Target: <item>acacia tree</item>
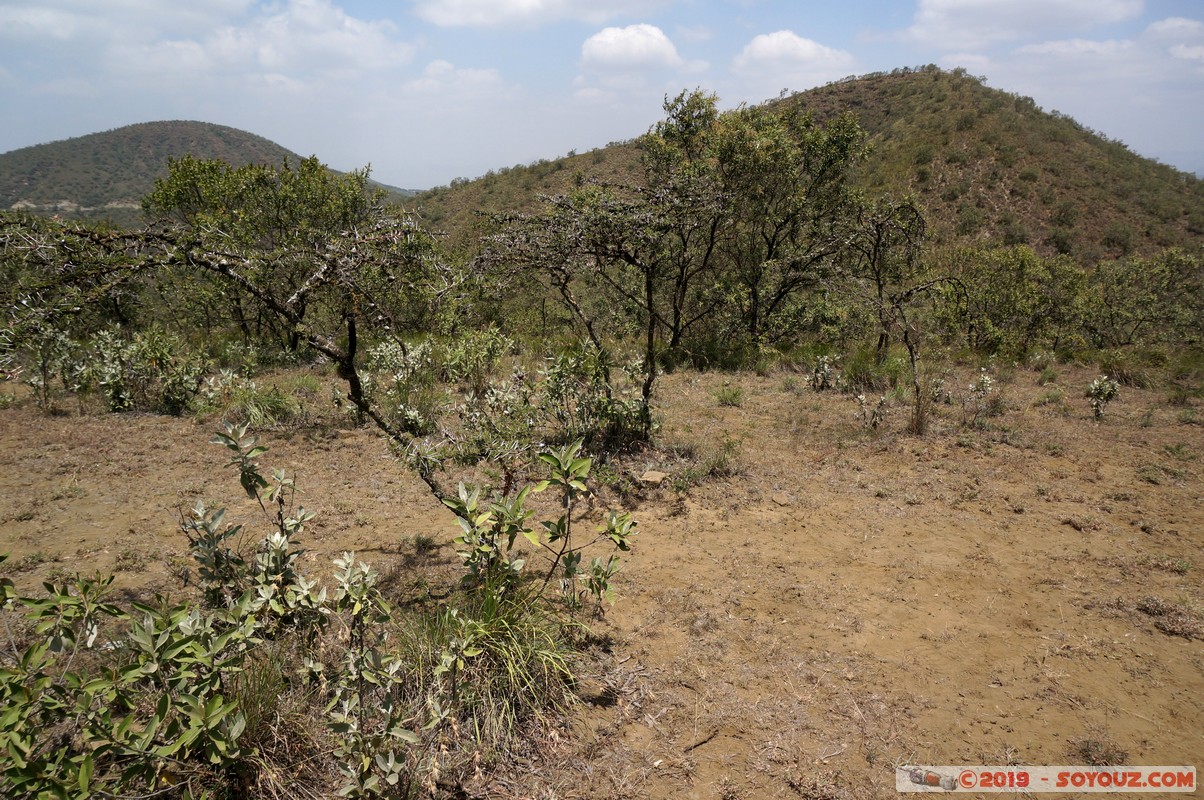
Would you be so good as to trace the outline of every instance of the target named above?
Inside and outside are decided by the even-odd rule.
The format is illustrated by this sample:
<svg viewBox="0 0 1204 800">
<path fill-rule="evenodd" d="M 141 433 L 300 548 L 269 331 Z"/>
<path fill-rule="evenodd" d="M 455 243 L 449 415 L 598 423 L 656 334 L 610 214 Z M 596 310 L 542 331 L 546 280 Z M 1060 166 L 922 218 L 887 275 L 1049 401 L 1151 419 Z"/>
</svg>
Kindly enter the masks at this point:
<svg viewBox="0 0 1204 800">
<path fill-rule="evenodd" d="M 921 333 L 917 318 L 917 302 L 941 286 L 950 286 L 961 291 L 958 281 L 948 276 L 934 275 L 922 257 L 927 223 L 918 208 L 909 200 L 898 201 L 885 196 L 875 202 L 861 204 L 847 243 L 846 275 L 860 290 L 861 297 L 873 305 L 879 321 L 877 356 L 880 363 L 884 360 L 893 334 L 897 331 L 908 353 L 913 393 L 913 406 L 910 431 L 921 435 L 926 431 L 928 398 L 921 386 Z"/>
<path fill-rule="evenodd" d="M 1124 259 L 1099 263 L 1089 277 L 1085 296 L 1083 325 L 1092 345 L 1102 348 L 1111 348 L 1158 342 L 1182 342 L 1199 344 L 1204 338 L 1204 259 L 1177 249 L 1169 249 L 1153 257 Z"/>
<path fill-rule="evenodd" d="M 567 195 L 547 198 L 544 213 L 533 215 L 513 215 L 504 218 L 501 231 L 491 237 L 481 263 L 492 266 L 517 265 L 518 273 L 542 277 L 558 294 L 574 322 L 599 353 L 607 353 L 608 343 L 594 311 L 580 301 L 580 295 L 600 293 L 613 303 L 632 312 L 639 320 L 644 351 L 644 376 L 641 388 L 641 423 L 645 437 L 651 429 L 651 404 L 657 372 L 658 333 L 668 318 L 659 304 L 663 279 L 672 263 L 661 243 L 664 228 L 643 192 L 591 185 Z"/>
<path fill-rule="evenodd" d="M 742 107 L 723 117 L 713 146 L 716 171 L 729 208 L 721 245 L 728 281 L 733 287 L 741 325 L 753 345 L 780 340 L 797 333 L 800 293 L 833 276 L 833 261 L 842 249 L 845 218 L 853 211 L 847 181 L 850 169 L 863 158 L 867 148 L 864 134 L 852 115 L 843 115 L 822 126 L 797 105 Z"/>
<path fill-rule="evenodd" d="M 219 243 L 226 250 L 256 254 L 256 267 L 264 272 L 253 279 L 259 286 L 272 286 L 280 297 L 296 293 L 310 274 L 311 257 L 335 237 L 366 223 L 378 210 L 384 191 L 370 189 L 367 168 L 338 176 L 312 156 L 293 166 L 286 160 L 280 167 L 256 164 L 235 167 L 219 160 L 200 160 L 187 156 L 169 162 L 168 175 L 156 181 L 154 189 L 143 201 L 143 209 L 151 218 L 178 225 Z M 270 330 L 289 351 L 296 351 L 302 340 L 295 326 L 281 326 L 279 317 L 255 297 L 229 282 L 218 282 L 219 298 L 213 298 L 212 284 L 199 292 L 191 285 L 184 290 L 164 284 L 165 296 L 186 307 L 199 305 L 201 314 L 209 314 L 211 301 L 220 298 L 246 339 Z M 292 308 L 302 323 L 306 317 L 308 299 L 303 292 Z"/>
<path fill-rule="evenodd" d="M 705 158 L 717 116 L 714 96 L 694 91 L 665 101 L 666 117 L 641 140 L 645 182 L 641 187 L 587 184 L 566 195 L 546 198 L 543 213 L 500 216 L 500 232 L 490 238 L 481 263 L 494 266 L 514 264 L 519 272 L 544 280 L 559 296 L 574 322 L 600 352 L 607 349 L 597 316 L 580 298 L 596 296 L 610 313 L 620 308 L 636 320 L 643 347 L 644 374 L 641 389 L 641 417 L 644 436 L 651 430 L 651 404 L 659 361 L 665 352 L 679 348 L 690 329 L 714 313 L 724 299 L 707 284 L 717 274 L 718 242 L 726 210 Z"/>
<path fill-rule="evenodd" d="M 452 294 L 461 276 L 436 258 L 433 241 L 410 217 L 378 212 L 367 222 L 300 251 L 289 263 L 292 281 L 286 283 L 276 269 L 275 254 L 240 244 L 240 237 L 216 226 L 165 226 L 144 231 L 99 233 L 87 226 L 63 223 L 24 224 L 21 220 L 0 217 L 0 256 L 4 262 L 60 264 L 58 271 L 27 287 L 39 297 L 63 298 L 51 305 L 43 299 L 37 304 L 56 314 L 74 298 L 83 299 L 128 279 L 147 279 L 180 272 L 210 276 L 216 285 L 236 292 L 271 318 L 273 327 L 331 360 L 347 386 L 347 399 L 393 441 L 406 446 L 413 440 L 407 428 L 369 396 L 362 375 L 362 338 L 398 337 L 412 330 L 412 320 L 437 313 L 437 306 Z M 13 325 L 19 334 L 36 333 L 45 314 L 39 311 Z M 447 495 L 429 470 L 419 470 L 422 478 L 439 498 Z"/>
<path fill-rule="evenodd" d="M 1086 275 L 1068 256 L 1043 257 L 1028 247 L 1023 245 L 989 250 L 974 248 L 948 253 L 943 260 L 949 274 L 957 277 L 966 292 L 949 294 L 938 301 L 936 310 L 949 328 L 963 334 L 967 347 L 980 352 L 1023 358 L 1036 346 L 1058 350 L 1075 337 L 1082 318 L 1082 300 Z"/>
<path fill-rule="evenodd" d="M 793 331 L 781 322 L 801 290 L 815 282 L 841 245 L 838 224 L 848 202 L 845 181 L 849 168 L 864 151 L 864 137 L 851 117 L 843 117 L 824 128 L 799 111 L 761 107 L 720 115 L 716 96 L 696 90 L 665 99 L 665 116 L 640 141 L 644 181 L 639 186 L 585 185 L 568 194 L 546 199 L 543 213 L 501 216 L 500 232 L 491 238 L 483 262 L 495 266 L 508 264 L 542 279 L 560 298 L 573 321 L 599 350 L 605 348 L 598 319 L 583 298 L 604 297 L 603 313 L 626 312 L 640 330 L 645 367 L 642 395 L 646 422 L 658 365 L 687 349 L 700 332 L 714 332 L 724 318 L 736 318 L 752 340 L 760 344 L 769 329 L 776 339 Z"/>
</svg>

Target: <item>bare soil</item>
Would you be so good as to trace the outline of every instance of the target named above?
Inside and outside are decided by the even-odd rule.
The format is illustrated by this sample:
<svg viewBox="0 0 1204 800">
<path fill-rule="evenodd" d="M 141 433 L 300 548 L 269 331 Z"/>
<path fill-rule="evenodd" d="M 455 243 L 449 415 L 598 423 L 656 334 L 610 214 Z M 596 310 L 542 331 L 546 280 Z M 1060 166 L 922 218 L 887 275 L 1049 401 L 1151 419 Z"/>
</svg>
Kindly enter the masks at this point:
<svg viewBox="0 0 1204 800">
<path fill-rule="evenodd" d="M 536 743 L 531 758 L 472 789 L 487 797 L 624 798 L 895 798 L 894 767 L 901 764 L 1079 764 L 1106 759 L 1129 764 L 1204 765 L 1204 557 L 1203 408 L 1169 404 L 1165 390 L 1126 387 L 1097 422 L 1081 392 L 1096 373 L 1060 365 L 1061 401 L 1027 369 L 1008 370 L 999 383 L 1001 413 L 968 421 L 960 404 L 936 405 L 925 437 L 905 434 L 907 409 L 896 403 L 879 430 L 865 429 L 855 400 L 833 392 L 813 393 L 802 375 L 671 374 L 660 383 L 661 446 L 616 465 L 621 491 L 604 490 L 590 516 L 617 504 L 635 512 L 641 531 L 618 579 L 619 602 L 593 629 L 607 645 L 581 666 L 583 704 L 568 734 Z M 253 541 L 265 530 L 259 506 L 240 495 L 222 448 L 208 444 L 214 423 L 145 415 L 46 416 L 24 402 L 0 411 L 0 551 L 12 555 L 2 569 L 25 591 L 67 572 L 116 571 L 118 588 L 133 594 L 182 590 L 188 564 L 178 516 L 199 499 L 228 506 Z M 304 507 L 317 512 L 305 542 L 313 574 L 326 574 L 331 556 L 351 548 L 387 575 L 396 592 L 437 592 L 455 584 L 454 519 L 370 432 L 328 422 L 292 432 L 261 432 L 266 464 L 297 472 Z M 720 406 L 715 394 L 724 385 L 741 389 L 740 406 Z M 688 468 L 709 461 L 715 475 L 687 486 Z M 655 488 L 637 480 L 649 468 L 671 477 Z"/>
</svg>

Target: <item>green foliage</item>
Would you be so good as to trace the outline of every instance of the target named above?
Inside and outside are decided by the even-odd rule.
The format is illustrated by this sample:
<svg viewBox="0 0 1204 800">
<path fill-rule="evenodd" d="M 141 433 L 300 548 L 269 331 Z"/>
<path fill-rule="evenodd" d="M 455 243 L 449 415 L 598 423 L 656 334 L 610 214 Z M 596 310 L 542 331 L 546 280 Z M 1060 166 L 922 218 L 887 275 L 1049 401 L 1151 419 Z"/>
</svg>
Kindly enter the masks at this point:
<svg viewBox="0 0 1204 800">
<path fill-rule="evenodd" d="M 1093 345 L 1100 348 L 1114 348 L 1146 344 L 1183 343 L 1194 344 L 1204 339 L 1201 321 L 1204 317 L 1204 272 L 1200 257 L 1176 250 L 1168 250 L 1154 257 L 1100 262 L 1092 275 L 1085 296 L 1083 325 Z"/>
<path fill-rule="evenodd" d="M 225 232 L 239 247 L 270 251 L 314 245 L 365 220 L 379 195 L 368 187 L 366 170 L 337 176 L 312 156 L 293 166 L 286 159 L 280 167 L 254 164 L 236 167 L 220 160 L 205 160 L 187 156 L 169 162 L 167 177 L 158 181 L 142 203 L 147 214 L 169 215 L 194 228 L 210 227 Z"/>
<path fill-rule="evenodd" d="M 500 596 L 512 592 L 517 585 L 526 561 L 513 552 L 519 537 L 552 557 L 542 584 L 545 588 L 558 572 L 561 595 L 571 609 L 580 608 L 585 597 L 592 598 L 595 613 L 602 613 L 603 601 L 611 598 L 610 579 L 617 571 L 619 561 L 613 556 L 605 562 L 598 558 L 587 568 L 581 565 L 583 551 L 595 544 L 608 541 L 618 550 L 627 551 L 637 530 L 630 514 L 611 512 L 605 525 L 586 541 L 574 541 L 573 512 L 579 501 L 590 493 L 586 483 L 592 466 L 592 459 L 580 455 L 583 443 L 579 440 L 561 449 L 545 451 L 538 456 L 549 472 L 547 478 L 510 496 L 504 496 L 486 505 L 481 500 L 479 488 L 460 486 L 456 497 L 445 498 L 444 502 L 456 515 L 462 532 L 455 541 L 467 569 L 466 584 Z M 532 513 L 526 508 L 527 496 L 550 488 L 559 492 L 562 514 L 554 520 L 544 520 L 535 528 L 526 524 Z"/>
<path fill-rule="evenodd" d="M 964 336 L 967 346 L 978 352 L 1024 359 L 1033 349 L 1058 350 L 1073 345 L 1080 329 L 1082 299 L 1086 277 L 1082 270 L 1066 257 L 1043 258 L 1030 248 L 1021 246 L 994 250 L 966 250 L 953 254 L 948 269 L 958 284 L 940 289 L 937 301 L 936 315 L 950 335 Z"/>
<path fill-rule="evenodd" d="M 367 399 L 380 410 L 390 424 L 414 436 L 430 434 L 436 429 L 436 416 L 441 394 L 435 385 L 437 376 L 432 345 L 427 341 L 409 345 L 397 339 L 391 339 L 369 348 L 365 361 L 364 392 Z"/>
<path fill-rule="evenodd" d="M 1119 383 L 1105 375 L 1094 379 L 1087 389 L 1085 395 L 1090 401 L 1094 417 L 1097 421 L 1103 418 L 1105 408 L 1109 402 L 1117 397 L 1119 393 Z"/>
<path fill-rule="evenodd" d="M 77 343 L 58 330 L 46 330 L 36 340 L 36 369 L 28 380 L 42 408 L 49 408 L 51 403 L 50 384 L 52 376 L 57 376 L 65 389 L 82 396 L 99 393 L 109 411 L 145 410 L 176 415 L 183 414 L 198 391 L 206 365 L 204 359 L 190 352 L 180 339 L 154 326 L 127 339 L 116 329 L 101 330 L 88 342 Z"/>
<path fill-rule="evenodd" d="M 622 372 L 631 386 L 648 368 L 640 358 L 621 367 L 613 361 L 608 351 L 587 345 L 568 349 L 548 360 L 543 370 L 542 398 L 541 405 L 549 420 L 549 440 L 561 443 L 579 440 L 595 452 L 616 452 L 646 440 L 651 431 L 650 422 L 646 420 L 647 409 L 642 399 L 626 388 L 616 388 L 612 382 L 612 374 Z"/>
<path fill-rule="evenodd" d="M 442 347 L 439 359 L 442 379 L 455 383 L 466 383 L 476 395 L 484 392 L 490 380 L 499 368 L 502 358 L 514 348 L 515 343 L 494 326 L 490 326 L 482 330 L 470 332 L 452 339 Z"/>
<path fill-rule="evenodd" d="M 178 415 L 184 411 L 198 390 L 205 364 L 199 357 L 192 355 L 177 337 L 153 328 L 135 334 L 129 343 L 123 344 L 114 336 L 99 335 L 94 345 L 98 363 L 94 382 L 105 395 L 112 410 L 143 409 Z"/>
<path fill-rule="evenodd" d="M 261 387 L 256 381 L 242 377 L 228 369 L 222 369 L 217 374 L 205 378 L 194 401 L 194 406 L 198 415 L 202 417 L 215 417 L 224 423 L 245 424 L 254 429 L 272 428 L 291 423 L 303 418 L 303 405 L 297 398 L 284 392 L 277 386 Z"/>
<path fill-rule="evenodd" d="M 896 349 L 889 351 L 885 358 L 880 359 L 874 347 L 864 346 L 858 348 L 844 360 L 844 367 L 839 376 L 839 385 L 847 392 L 881 392 L 898 387 L 905 379 L 908 367 L 905 354 Z"/>
<path fill-rule="evenodd" d="M 734 385 L 726 384 L 716 389 L 714 393 L 718 404 L 722 407 L 741 407 L 743 400 L 743 388 Z"/>
<path fill-rule="evenodd" d="M 463 730 L 470 732 L 476 746 L 489 754 L 506 749 L 507 744 L 524 735 L 528 722 L 570 709 L 575 651 L 571 635 L 559 613 L 525 586 L 506 593 L 470 592 L 458 606 L 416 616 L 399 630 L 397 647 L 403 661 L 408 697 L 438 699 L 439 708 Z M 473 769 L 474 752 L 463 755 L 468 771 Z"/>
<path fill-rule="evenodd" d="M 223 287 L 230 301 L 238 306 L 237 315 L 246 333 L 251 315 L 265 322 L 277 337 L 279 345 L 295 351 L 302 341 L 301 330 L 310 307 L 306 298 L 297 295 L 313 274 L 312 253 L 325 247 L 331 239 L 369 222 L 382 194 L 369 188 L 367 170 L 337 176 L 312 156 L 293 167 L 287 160 L 279 167 L 264 165 L 232 166 L 219 160 L 202 160 L 187 156 L 169 162 L 167 177 L 156 181 L 154 190 L 143 199 L 143 210 L 153 218 L 167 218 L 194 231 L 219 235 L 225 250 L 265 256 L 243 278 L 266 287 L 279 298 L 293 296 L 293 318 L 287 328 L 257 294 L 238 282 Z"/>
</svg>

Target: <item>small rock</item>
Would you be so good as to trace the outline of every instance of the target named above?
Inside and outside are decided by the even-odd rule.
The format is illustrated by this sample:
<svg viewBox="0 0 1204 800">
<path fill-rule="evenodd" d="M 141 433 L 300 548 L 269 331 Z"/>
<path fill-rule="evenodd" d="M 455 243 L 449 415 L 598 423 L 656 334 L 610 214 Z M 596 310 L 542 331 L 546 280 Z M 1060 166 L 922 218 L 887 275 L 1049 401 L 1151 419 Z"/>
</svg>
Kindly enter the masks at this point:
<svg viewBox="0 0 1204 800">
<path fill-rule="evenodd" d="M 640 481 L 645 484 L 651 486 L 659 486 L 667 479 L 668 475 L 663 472 L 652 470 L 648 470 L 640 477 Z"/>
<path fill-rule="evenodd" d="M 787 494 L 778 492 L 772 495 L 771 500 L 776 504 L 783 507 L 791 505 L 791 498 Z"/>
</svg>

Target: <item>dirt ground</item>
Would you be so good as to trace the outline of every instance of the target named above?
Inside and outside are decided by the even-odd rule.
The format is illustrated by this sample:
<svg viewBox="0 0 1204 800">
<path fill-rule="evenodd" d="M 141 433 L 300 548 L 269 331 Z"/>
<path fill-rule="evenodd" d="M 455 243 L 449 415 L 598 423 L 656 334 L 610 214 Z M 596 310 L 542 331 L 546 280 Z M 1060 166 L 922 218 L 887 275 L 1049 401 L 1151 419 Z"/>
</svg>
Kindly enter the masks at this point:
<svg viewBox="0 0 1204 800">
<path fill-rule="evenodd" d="M 1204 408 L 1170 404 L 1166 390 L 1125 387 L 1098 423 L 1081 393 L 1096 372 L 1059 365 L 1057 384 L 1037 386 L 1037 372 L 1020 368 L 999 377 L 1002 412 L 967 426 L 961 404 L 937 405 L 927 436 L 906 435 L 907 410 L 896 404 L 876 431 L 861 424 L 857 402 L 844 394 L 811 391 L 804 375 L 671 374 L 660 383 L 661 447 L 620 465 L 635 491 L 600 496 L 635 513 L 641 532 L 618 580 L 618 602 L 595 630 L 612 644 L 583 670 L 581 711 L 570 736 L 541 744 L 541 757 L 477 788 L 489 797 L 588 798 L 894 798 L 894 768 L 902 764 L 1135 764 L 1204 766 L 1204 486 Z M 254 538 L 264 529 L 255 503 L 240 497 L 222 448 L 208 443 L 214 423 L 146 415 L 47 416 L 23 402 L 0 411 L 0 550 L 12 556 L 2 569 L 25 591 L 58 574 L 116 570 L 119 589 L 180 591 L 187 561 L 178 515 L 199 500 L 228 505 Z M 405 589 L 455 582 L 454 520 L 369 430 L 322 425 L 288 432 L 261 432 L 265 465 L 296 471 L 303 506 L 318 513 L 305 540 L 313 574 L 327 573 L 330 556 L 351 548 Z M 709 460 L 727 468 L 686 488 L 686 467 Z M 638 485 L 648 468 L 671 475 L 658 487 Z M 739 405 L 719 405 L 717 392 L 739 388 Z M 415 559 L 427 536 L 437 544 L 429 558 Z"/>
</svg>

